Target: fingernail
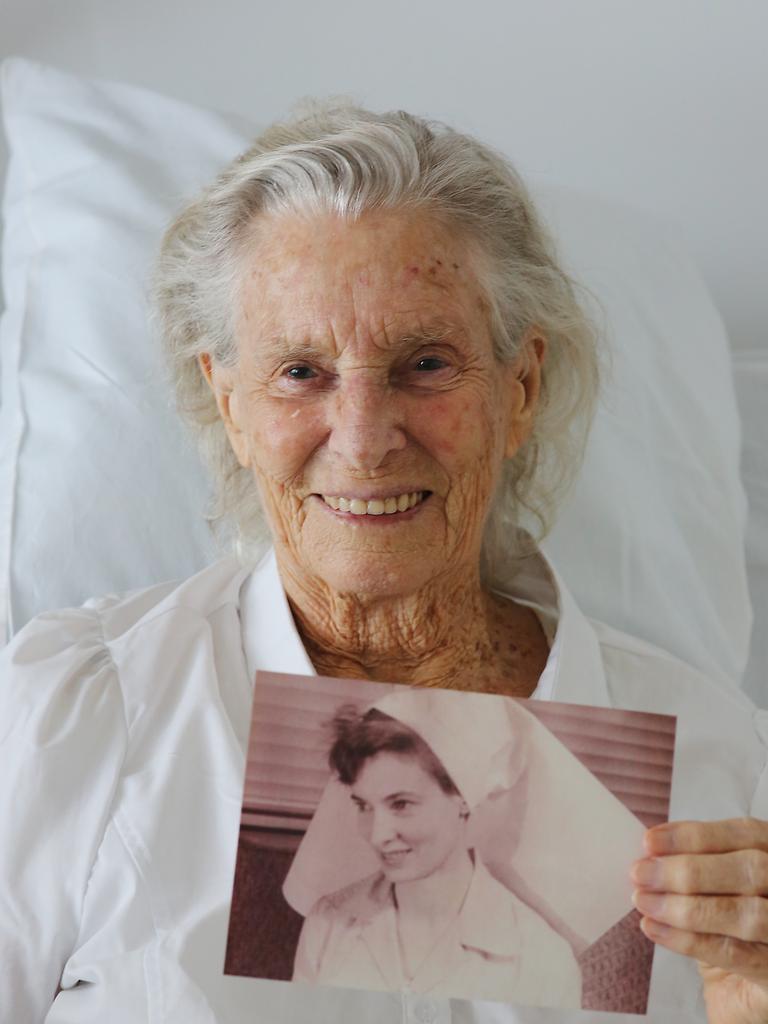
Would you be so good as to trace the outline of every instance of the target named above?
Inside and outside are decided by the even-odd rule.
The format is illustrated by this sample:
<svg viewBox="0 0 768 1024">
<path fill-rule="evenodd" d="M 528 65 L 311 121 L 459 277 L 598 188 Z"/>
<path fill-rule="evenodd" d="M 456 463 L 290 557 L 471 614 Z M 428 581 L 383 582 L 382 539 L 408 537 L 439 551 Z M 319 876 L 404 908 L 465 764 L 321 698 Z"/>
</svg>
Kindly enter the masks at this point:
<svg viewBox="0 0 768 1024">
<path fill-rule="evenodd" d="M 637 861 L 633 866 L 632 871 L 632 877 L 636 884 L 647 887 L 652 888 L 660 886 L 662 879 L 662 866 L 658 861 L 651 859 Z"/>
<path fill-rule="evenodd" d="M 674 852 L 675 848 L 675 828 L 671 825 L 662 825 L 654 827 L 646 832 L 644 844 L 649 853 L 656 854 L 666 854 Z"/>
<path fill-rule="evenodd" d="M 641 913 L 649 915 L 652 917 L 663 912 L 665 896 L 662 894 L 636 890 L 633 894 L 633 902 L 635 906 Z"/>
</svg>

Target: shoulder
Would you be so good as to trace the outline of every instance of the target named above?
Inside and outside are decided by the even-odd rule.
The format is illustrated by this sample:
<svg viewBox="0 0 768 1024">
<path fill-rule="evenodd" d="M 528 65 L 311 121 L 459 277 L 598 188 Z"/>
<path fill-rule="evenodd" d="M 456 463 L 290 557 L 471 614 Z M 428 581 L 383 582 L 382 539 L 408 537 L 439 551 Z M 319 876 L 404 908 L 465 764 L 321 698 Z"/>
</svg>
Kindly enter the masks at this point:
<svg viewBox="0 0 768 1024">
<path fill-rule="evenodd" d="M 734 683 L 730 685 L 713 679 L 704 672 L 663 649 L 596 620 L 590 620 L 600 647 L 610 693 L 618 707 L 631 698 L 650 705 L 649 709 L 674 714 L 680 709 L 690 710 L 692 698 L 696 698 L 694 703 L 710 709 L 719 708 L 726 714 L 731 713 L 738 716 L 751 715 L 756 708 L 749 697 Z"/>
<path fill-rule="evenodd" d="M 65 608 L 39 614 L 23 626 L 0 651 L 0 676 L 4 684 L 1 693 L 3 699 L 39 700 L 43 692 L 67 680 L 70 688 L 77 679 L 81 684 L 119 680 L 116 658 L 120 645 L 151 629 L 175 626 L 186 619 L 207 620 L 225 604 L 236 603 L 240 584 L 250 571 L 232 556 L 219 561 L 185 581 L 172 581 L 120 594 L 110 594 L 90 599 L 78 608 Z"/>
<path fill-rule="evenodd" d="M 112 593 L 91 598 L 78 607 L 58 609 L 41 613 L 24 625 L 0 652 L 0 657 L 7 663 L 23 664 L 37 652 L 69 647 L 74 648 L 96 642 L 109 643 L 168 614 L 189 612 L 202 616 L 208 616 L 224 604 L 236 601 L 239 587 L 253 567 L 243 565 L 232 555 L 219 560 L 188 579 L 168 581 L 122 593 Z"/>
<path fill-rule="evenodd" d="M 358 924 L 363 926 L 385 906 L 389 895 L 390 887 L 381 873 L 377 873 L 320 898 L 305 918 L 300 935 L 294 966 L 293 980 L 316 982 L 331 950 L 339 950 Z"/>
<path fill-rule="evenodd" d="M 513 958 L 534 950 L 546 956 L 549 962 L 573 962 L 573 955 L 570 944 L 538 913 L 501 882 L 494 877 L 481 859 L 476 857 L 474 875 L 460 916 L 462 944 L 500 957 Z"/>
<path fill-rule="evenodd" d="M 121 594 L 111 594 L 88 600 L 82 606 L 41 613 L 23 626 L 0 651 L 0 741 L 25 743 L 47 749 L 53 743 L 60 751 L 68 737 L 111 735 L 114 739 L 126 732 L 123 683 L 119 653 L 121 644 L 137 634 L 141 649 L 144 630 L 161 621 L 171 624 L 191 615 L 203 620 L 228 601 L 236 600 L 239 584 L 249 571 L 232 557 L 221 560 L 187 580 L 169 582 Z"/>
<path fill-rule="evenodd" d="M 460 937 L 463 947 L 474 955 L 479 952 L 484 959 L 504 963 L 520 961 L 519 977 L 512 996 L 506 986 L 501 994 L 490 998 L 512 998 L 516 1001 L 575 1008 L 581 1006 L 581 972 L 570 943 L 541 916 L 510 889 L 494 878 L 480 859 L 476 858 L 475 870 L 469 891 L 460 915 Z"/>
<path fill-rule="evenodd" d="M 30 620 L 0 651 L 0 742 L 28 749 L 48 749 L 53 742 L 62 757 L 65 749 L 71 749 L 73 762 L 83 761 L 89 751 L 92 761 L 109 736 L 110 762 L 125 748 L 131 717 L 130 705 L 137 696 L 131 691 L 142 688 L 133 676 L 146 677 L 145 691 L 161 685 L 159 652 L 169 647 L 161 641 L 191 617 L 205 633 L 207 620 L 223 603 L 236 600 L 239 583 L 249 571 L 228 557 L 186 581 L 165 583 L 124 594 L 112 594 L 90 600 L 81 606 L 43 613 Z M 148 633 L 161 623 L 162 635 L 151 643 Z"/>
<path fill-rule="evenodd" d="M 496 880 L 483 865 L 483 874 L 484 884 L 488 887 L 500 917 L 505 916 L 514 920 L 518 935 L 528 942 L 533 942 L 536 949 L 546 950 L 549 956 L 556 953 L 569 960 L 573 958 L 572 949 L 569 942 L 558 932 L 535 910 L 508 888 Z"/>
<path fill-rule="evenodd" d="M 239 588 L 253 567 L 243 565 L 233 556 L 228 556 L 213 563 L 188 579 L 171 581 L 128 593 L 106 596 L 86 602 L 82 609 L 94 611 L 102 622 L 105 639 L 113 641 L 136 629 L 140 629 L 169 616 L 181 617 L 189 615 L 199 618 L 208 618 L 224 605 L 237 603 Z"/>
<path fill-rule="evenodd" d="M 309 914 L 314 920 L 335 920 L 345 924 L 361 923 L 368 920 L 387 906 L 389 902 L 391 888 L 381 871 L 319 898 Z"/>
</svg>

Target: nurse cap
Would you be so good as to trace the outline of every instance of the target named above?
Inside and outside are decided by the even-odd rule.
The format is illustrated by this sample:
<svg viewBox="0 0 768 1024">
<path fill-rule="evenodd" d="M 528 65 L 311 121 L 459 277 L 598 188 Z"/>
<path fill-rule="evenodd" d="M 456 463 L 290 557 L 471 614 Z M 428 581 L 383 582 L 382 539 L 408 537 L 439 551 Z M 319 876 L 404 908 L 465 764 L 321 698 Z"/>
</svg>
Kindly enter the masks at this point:
<svg viewBox="0 0 768 1024">
<path fill-rule="evenodd" d="M 525 765 L 532 717 L 513 705 L 509 708 L 507 699 L 496 695 L 462 692 L 460 700 L 450 699 L 457 695 L 451 690 L 398 688 L 371 706 L 375 709 L 407 725 L 423 739 L 441 762 L 470 808 L 474 809 L 490 794 L 511 788 L 518 780 Z"/>
</svg>

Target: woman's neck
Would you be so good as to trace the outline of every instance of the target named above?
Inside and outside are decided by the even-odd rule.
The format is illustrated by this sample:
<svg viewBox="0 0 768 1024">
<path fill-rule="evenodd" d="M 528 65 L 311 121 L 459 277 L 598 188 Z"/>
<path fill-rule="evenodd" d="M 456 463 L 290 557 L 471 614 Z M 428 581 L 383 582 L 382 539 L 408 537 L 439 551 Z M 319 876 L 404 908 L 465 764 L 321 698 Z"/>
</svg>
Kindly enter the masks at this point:
<svg viewBox="0 0 768 1024">
<path fill-rule="evenodd" d="M 408 683 L 413 685 L 502 692 L 528 697 L 535 687 L 548 657 L 548 647 L 537 616 L 531 610 L 483 589 L 478 574 L 462 579 L 444 577 L 411 594 L 367 602 L 354 594 L 342 594 L 330 590 L 321 582 L 301 577 L 279 567 L 293 615 L 314 668 L 322 675 Z"/>
<path fill-rule="evenodd" d="M 473 875 L 474 867 L 469 851 L 464 847 L 457 847 L 452 854 L 440 867 L 424 878 L 394 884 L 394 897 L 398 915 L 405 922 L 414 920 L 429 923 L 433 929 L 438 922 L 453 919 L 459 912 L 466 896 Z"/>
</svg>

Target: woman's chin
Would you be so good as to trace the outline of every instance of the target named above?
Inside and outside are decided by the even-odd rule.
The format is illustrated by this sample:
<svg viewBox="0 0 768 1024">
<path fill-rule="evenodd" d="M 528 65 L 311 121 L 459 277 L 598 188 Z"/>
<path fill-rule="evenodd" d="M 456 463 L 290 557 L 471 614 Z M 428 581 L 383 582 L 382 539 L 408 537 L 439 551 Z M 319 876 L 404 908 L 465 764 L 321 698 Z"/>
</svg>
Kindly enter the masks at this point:
<svg viewBox="0 0 768 1024">
<path fill-rule="evenodd" d="M 316 561 L 317 573 L 330 588 L 338 593 L 350 593 L 361 599 L 370 601 L 403 598 L 416 593 L 438 575 L 441 566 L 437 558 L 432 559 L 411 551 L 352 551 L 348 548 L 337 551 L 326 549 L 320 559 Z"/>
<path fill-rule="evenodd" d="M 307 514 L 296 544 L 292 546 L 294 559 L 298 559 L 304 572 L 321 579 L 331 590 L 373 600 L 408 597 L 445 571 L 447 559 L 445 528 L 436 512 L 433 496 L 404 514 L 404 521 L 398 525 L 394 516 L 357 516 L 337 513 L 316 497 L 307 505 Z"/>
<path fill-rule="evenodd" d="M 417 867 L 412 864 L 403 864 L 398 866 L 384 863 L 381 867 L 385 877 L 389 882 L 396 883 L 403 883 L 416 880 L 422 876 Z"/>
</svg>

